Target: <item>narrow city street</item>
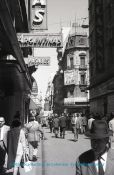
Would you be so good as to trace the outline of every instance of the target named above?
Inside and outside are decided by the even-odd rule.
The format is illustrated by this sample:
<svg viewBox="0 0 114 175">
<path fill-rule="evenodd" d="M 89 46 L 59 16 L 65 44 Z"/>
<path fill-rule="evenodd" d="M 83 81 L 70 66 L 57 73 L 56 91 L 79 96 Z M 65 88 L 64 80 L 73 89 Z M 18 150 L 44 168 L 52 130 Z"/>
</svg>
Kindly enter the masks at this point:
<svg viewBox="0 0 114 175">
<path fill-rule="evenodd" d="M 89 149 L 90 148 L 90 144 L 89 139 L 88 139 L 83 135 L 79 135 L 79 139 L 78 142 L 74 142 L 73 139 L 73 135 L 71 131 L 68 131 L 67 130 L 65 139 L 57 138 L 55 138 L 53 133 L 49 133 L 49 129 L 45 129 L 45 133 L 47 138 L 44 142 L 43 148 L 44 150 L 43 162 L 45 166 L 43 168 L 43 175 L 74 175 L 75 173 L 75 162 L 78 155 L 84 151 Z"/>
<path fill-rule="evenodd" d="M 59 0 L 55 1 L 51 0 L 17 0 L 14 4 L 14 0 L 0 0 L 0 175 L 86 175 L 91 175 L 96 167 L 96 174 L 110 175 L 114 174 L 114 152 L 112 154 L 114 137 L 114 31 L 114 0 L 74 0 L 70 1 L 66 0 Z M 79 168 L 75 166 L 78 156 L 91 148 L 91 150 L 79 157 Z M 88 135 L 81 134 L 88 130 Z M 88 166 L 82 166 L 83 161 Z M 55 133 L 49 132 L 54 128 Z M 77 139 L 77 132 L 81 132 Z M 62 132 L 56 135 L 59 129 Z M 65 128 L 69 129 L 65 134 Z M 89 165 L 92 162 L 94 166 Z"/>
<path fill-rule="evenodd" d="M 83 152 L 89 149 L 90 147 L 90 140 L 83 135 L 79 135 L 79 140 L 76 142 L 73 141 L 73 135 L 71 131 L 68 131 L 67 130 L 65 139 L 57 138 L 55 138 L 54 134 L 50 132 L 48 128 L 45 128 L 44 130 L 46 139 L 42 142 L 41 143 L 39 149 L 39 157 L 37 162 L 32 162 L 33 168 L 32 166 L 32 171 L 31 171 L 26 174 L 31 175 L 38 175 L 36 174 L 43 175 L 75 175 L 75 162 L 78 155 Z M 23 175 L 25 175 L 24 169 L 21 168 L 20 170 L 20 174 Z"/>
</svg>

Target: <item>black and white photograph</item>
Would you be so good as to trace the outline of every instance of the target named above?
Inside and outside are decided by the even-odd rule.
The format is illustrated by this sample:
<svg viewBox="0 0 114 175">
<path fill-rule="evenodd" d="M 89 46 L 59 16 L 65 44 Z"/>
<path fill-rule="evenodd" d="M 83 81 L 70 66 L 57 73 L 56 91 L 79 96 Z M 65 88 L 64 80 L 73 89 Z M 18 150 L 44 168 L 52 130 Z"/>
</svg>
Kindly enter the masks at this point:
<svg viewBox="0 0 114 175">
<path fill-rule="evenodd" d="M 114 175 L 114 0 L 0 0 L 0 175 Z"/>
</svg>

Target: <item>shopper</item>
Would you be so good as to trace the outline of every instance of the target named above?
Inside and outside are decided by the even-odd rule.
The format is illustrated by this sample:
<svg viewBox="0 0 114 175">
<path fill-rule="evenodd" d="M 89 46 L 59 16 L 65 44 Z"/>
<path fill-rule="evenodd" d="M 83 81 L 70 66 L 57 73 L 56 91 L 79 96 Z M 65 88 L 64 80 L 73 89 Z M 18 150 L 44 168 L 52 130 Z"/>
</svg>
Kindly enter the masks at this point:
<svg viewBox="0 0 114 175">
<path fill-rule="evenodd" d="M 8 153 L 8 159 L 7 166 L 8 170 L 7 173 L 12 171 L 13 173 L 13 175 L 17 175 L 17 174 L 19 171 L 19 169 L 22 157 L 23 156 L 26 154 L 27 154 L 27 148 L 25 134 L 24 130 L 21 128 L 21 124 L 20 120 L 16 119 L 15 118 L 13 122 L 12 122 L 10 131 L 8 131 L 8 138 L 7 136 L 8 141 L 8 145 L 7 149 Z"/>
</svg>

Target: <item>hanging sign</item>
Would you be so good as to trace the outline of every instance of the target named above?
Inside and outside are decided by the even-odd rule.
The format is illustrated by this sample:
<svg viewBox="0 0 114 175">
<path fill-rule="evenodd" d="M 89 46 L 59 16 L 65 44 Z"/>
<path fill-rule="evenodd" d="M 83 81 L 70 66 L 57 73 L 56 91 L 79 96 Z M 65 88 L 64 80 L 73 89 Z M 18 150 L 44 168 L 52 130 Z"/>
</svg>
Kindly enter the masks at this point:
<svg viewBox="0 0 114 175">
<path fill-rule="evenodd" d="M 21 47 L 29 47 L 44 48 L 53 48 L 62 47 L 62 34 L 58 34 L 42 33 L 18 33 L 17 35 L 20 46 Z"/>
<path fill-rule="evenodd" d="M 30 3 L 31 10 L 30 8 L 31 16 L 30 14 L 31 21 L 30 19 L 31 23 L 31 30 L 46 30 L 47 28 L 47 0 L 30 0 L 31 4 Z"/>
<path fill-rule="evenodd" d="M 75 84 L 75 71 L 73 70 L 67 70 L 65 71 L 64 72 L 64 85 L 68 85 Z"/>
<path fill-rule="evenodd" d="M 29 57 L 25 59 L 25 61 L 28 66 L 28 67 L 33 66 L 38 67 L 39 65 L 46 66 L 50 66 L 50 57 Z"/>
</svg>

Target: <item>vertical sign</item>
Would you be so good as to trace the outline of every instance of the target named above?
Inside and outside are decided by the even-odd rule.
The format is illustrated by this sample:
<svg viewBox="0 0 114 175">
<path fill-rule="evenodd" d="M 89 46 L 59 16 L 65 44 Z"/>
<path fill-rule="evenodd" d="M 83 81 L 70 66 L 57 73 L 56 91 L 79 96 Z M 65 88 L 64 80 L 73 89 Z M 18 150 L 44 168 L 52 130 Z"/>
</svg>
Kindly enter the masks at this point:
<svg viewBox="0 0 114 175">
<path fill-rule="evenodd" d="M 47 0 L 31 0 L 31 30 L 46 30 L 47 28 Z"/>
</svg>

